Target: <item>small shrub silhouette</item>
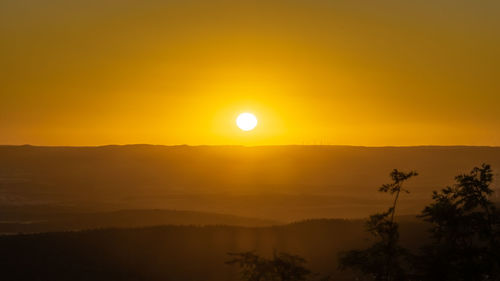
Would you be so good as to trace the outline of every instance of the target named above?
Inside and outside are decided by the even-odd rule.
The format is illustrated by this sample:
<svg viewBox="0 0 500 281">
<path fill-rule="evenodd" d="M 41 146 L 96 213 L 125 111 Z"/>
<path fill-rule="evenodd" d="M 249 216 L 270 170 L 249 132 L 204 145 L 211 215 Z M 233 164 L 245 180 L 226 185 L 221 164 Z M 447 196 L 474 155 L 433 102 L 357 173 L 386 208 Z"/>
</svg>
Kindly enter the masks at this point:
<svg viewBox="0 0 500 281">
<path fill-rule="evenodd" d="M 304 266 L 306 262 L 302 257 L 285 253 L 274 253 L 272 259 L 267 259 L 255 254 L 254 252 L 243 252 L 241 253 L 229 253 L 233 258 L 225 263 L 230 264 L 236 264 L 240 266 L 241 270 L 241 279 L 247 281 L 302 281 L 309 280 L 317 276 Z M 331 280 L 327 277 L 319 279 L 324 281 Z"/>
</svg>

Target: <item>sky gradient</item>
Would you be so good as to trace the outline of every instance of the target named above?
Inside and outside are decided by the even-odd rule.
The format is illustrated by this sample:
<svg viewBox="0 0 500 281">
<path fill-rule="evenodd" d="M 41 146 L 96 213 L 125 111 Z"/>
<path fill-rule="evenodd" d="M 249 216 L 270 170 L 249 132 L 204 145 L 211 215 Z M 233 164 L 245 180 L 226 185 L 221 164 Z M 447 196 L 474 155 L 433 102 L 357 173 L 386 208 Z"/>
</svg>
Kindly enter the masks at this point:
<svg viewBox="0 0 500 281">
<path fill-rule="evenodd" d="M 304 0 L 208 1 L 112 0 L 36 1 L 3 0 L 0 4 L 0 144 L 71 145 L 96 145 L 141 143 L 164 144 L 236 144 L 251 145 L 284 144 L 331 144 L 376 146 L 395 145 L 500 145 L 500 1 L 430 0 L 412 1 Z M 240 112 L 253 112 L 260 120 L 255 131 L 243 132 L 236 127 L 235 118 Z"/>
</svg>

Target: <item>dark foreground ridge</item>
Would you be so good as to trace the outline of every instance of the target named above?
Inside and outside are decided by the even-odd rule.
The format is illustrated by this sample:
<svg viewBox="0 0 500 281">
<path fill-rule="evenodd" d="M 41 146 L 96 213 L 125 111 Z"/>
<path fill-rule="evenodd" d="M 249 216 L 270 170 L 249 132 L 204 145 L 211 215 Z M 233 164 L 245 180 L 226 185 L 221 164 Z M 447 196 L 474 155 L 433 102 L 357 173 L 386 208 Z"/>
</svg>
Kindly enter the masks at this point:
<svg viewBox="0 0 500 281">
<path fill-rule="evenodd" d="M 212 226 L 164 226 L 129 229 L 105 229 L 84 231 L 0 236 L 2 280 L 69 280 L 181 280 L 234 281 L 239 280 L 238 270 L 224 263 L 228 258 L 227 253 L 253 250 L 262 255 L 272 255 L 274 250 L 295 253 L 307 259 L 307 264 L 312 270 L 342 278 L 337 280 L 350 280 L 348 274 L 336 272 L 338 252 L 366 246 L 362 220 L 323 220 L 306 221 L 280 226 L 262 227 Z M 413 247 L 420 242 L 425 233 L 425 225 L 413 220 L 405 221 L 401 225 L 405 245 Z"/>
</svg>

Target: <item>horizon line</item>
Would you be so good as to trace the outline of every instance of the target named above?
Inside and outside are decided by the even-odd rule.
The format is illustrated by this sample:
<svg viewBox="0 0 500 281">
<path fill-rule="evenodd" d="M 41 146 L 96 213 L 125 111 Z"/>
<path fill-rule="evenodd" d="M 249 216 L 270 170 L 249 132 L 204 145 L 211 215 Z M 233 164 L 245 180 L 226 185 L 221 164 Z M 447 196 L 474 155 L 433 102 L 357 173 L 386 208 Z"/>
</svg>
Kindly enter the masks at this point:
<svg viewBox="0 0 500 281">
<path fill-rule="evenodd" d="M 139 143 L 131 143 L 129 144 L 114 144 L 92 145 L 47 145 L 25 144 L 0 144 L 0 147 L 26 147 L 49 148 L 93 148 L 116 147 L 139 146 L 175 147 L 246 147 L 250 148 L 255 147 L 341 147 L 364 148 L 437 148 L 441 147 L 446 148 L 500 148 L 498 145 L 466 145 L 462 144 L 450 145 L 437 145 L 433 144 L 411 145 L 360 145 L 338 144 L 279 144 L 263 145 L 221 144 L 199 144 L 195 145 L 185 144 L 161 144 Z"/>
</svg>

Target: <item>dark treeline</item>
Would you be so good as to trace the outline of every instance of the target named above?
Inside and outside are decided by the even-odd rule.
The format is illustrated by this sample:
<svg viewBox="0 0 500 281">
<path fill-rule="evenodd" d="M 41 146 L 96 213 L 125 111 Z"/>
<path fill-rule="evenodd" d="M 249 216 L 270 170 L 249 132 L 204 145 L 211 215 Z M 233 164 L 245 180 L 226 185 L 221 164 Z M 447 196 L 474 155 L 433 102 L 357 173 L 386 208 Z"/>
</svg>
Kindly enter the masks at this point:
<svg viewBox="0 0 500 281">
<path fill-rule="evenodd" d="M 359 247 L 365 247 L 367 243 L 362 221 L 332 220 L 311 220 L 282 226 L 264 227 L 209 226 L 165 226 L 129 229 L 110 229 L 69 232 L 0 236 L 1 264 L 2 280 L 173 280 L 208 280 L 227 281 L 239 280 L 238 268 L 224 264 L 228 259 L 227 252 L 254 251 L 263 256 L 271 256 L 274 251 L 295 253 L 307 260 L 307 267 L 315 272 L 340 277 L 345 274 L 340 280 L 348 280 L 349 273 L 341 273 L 336 270 L 338 253 Z M 401 224 L 403 243 L 409 247 L 414 247 L 425 235 L 425 228 L 421 223 L 405 219 Z"/>
</svg>

